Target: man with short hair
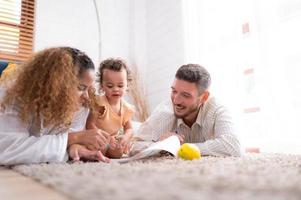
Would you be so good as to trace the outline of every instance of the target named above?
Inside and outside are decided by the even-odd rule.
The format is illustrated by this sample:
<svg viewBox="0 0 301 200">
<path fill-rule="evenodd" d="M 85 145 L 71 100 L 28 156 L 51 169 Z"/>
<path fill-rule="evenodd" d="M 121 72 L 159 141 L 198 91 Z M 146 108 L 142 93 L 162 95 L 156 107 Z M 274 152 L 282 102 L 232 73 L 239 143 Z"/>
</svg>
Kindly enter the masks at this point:
<svg viewBox="0 0 301 200">
<path fill-rule="evenodd" d="M 154 142 L 160 141 L 172 135 L 177 135 L 180 139 L 181 143 L 193 143 L 198 147 L 202 155 L 225 156 L 241 156 L 240 144 L 235 133 L 234 125 L 230 116 L 226 108 L 218 103 L 214 97 L 209 98 L 210 94 L 208 90 L 211 82 L 211 77 L 207 70 L 203 67 L 197 64 L 188 64 L 182 66 L 177 70 L 173 84 L 171 88 L 171 100 L 165 101 L 158 106 L 151 115 L 141 126 L 138 131 L 137 136 L 141 141 L 134 142 L 131 153 L 134 154 L 149 146 Z"/>
</svg>

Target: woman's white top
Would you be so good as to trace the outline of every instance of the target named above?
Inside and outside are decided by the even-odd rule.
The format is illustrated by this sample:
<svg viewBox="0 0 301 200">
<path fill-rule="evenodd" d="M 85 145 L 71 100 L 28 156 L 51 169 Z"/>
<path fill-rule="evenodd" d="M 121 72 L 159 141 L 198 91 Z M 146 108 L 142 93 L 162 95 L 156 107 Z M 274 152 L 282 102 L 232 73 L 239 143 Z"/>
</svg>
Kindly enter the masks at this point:
<svg viewBox="0 0 301 200">
<path fill-rule="evenodd" d="M 38 123 L 33 119 L 30 124 L 25 124 L 21 122 L 18 116 L 17 106 L 13 106 L 4 110 L 0 110 L 0 165 L 32 164 L 35 163 L 44 163 L 48 162 L 55 163 L 66 162 L 68 159 L 67 147 L 68 135 L 69 132 L 80 131 L 84 129 L 89 110 L 89 109 L 83 107 L 77 112 L 75 114 L 69 128 L 54 128 L 51 126 L 43 127 L 43 122 L 38 122 L 39 126 L 34 125 Z M 5 94 L 5 89 L 0 87 L 0 102 Z"/>
</svg>

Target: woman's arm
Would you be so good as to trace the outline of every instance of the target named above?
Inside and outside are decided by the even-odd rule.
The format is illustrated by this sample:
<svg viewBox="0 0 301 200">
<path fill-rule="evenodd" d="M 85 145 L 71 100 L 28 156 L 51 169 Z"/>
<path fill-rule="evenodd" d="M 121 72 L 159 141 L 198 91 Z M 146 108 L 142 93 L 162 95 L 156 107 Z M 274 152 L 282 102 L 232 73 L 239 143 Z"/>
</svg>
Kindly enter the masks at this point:
<svg viewBox="0 0 301 200">
<path fill-rule="evenodd" d="M 102 130 L 97 128 L 95 125 L 95 121 L 93 113 L 89 109 L 82 107 L 75 115 L 69 129 L 70 133 L 68 135 L 68 147 L 73 144 L 80 144 L 85 146 L 89 149 L 92 150 L 96 150 L 103 149 L 108 143 L 110 139 L 110 138 L 109 134 Z M 87 125 L 91 128 L 88 130 L 84 130 Z M 90 127 L 94 125 L 96 127 Z"/>
<path fill-rule="evenodd" d="M 93 150 L 98 150 L 105 146 L 109 142 L 109 138 L 110 138 L 109 134 L 99 129 L 92 129 L 88 130 L 85 130 L 76 132 L 72 132 L 68 133 L 68 141 L 67 145 L 68 147 L 74 144 L 80 144 L 86 146 L 88 149 Z"/>
<path fill-rule="evenodd" d="M 84 127 L 86 118 L 76 115 L 69 130 L 74 132 L 67 133 L 67 132 L 58 134 L 52 133 L 48 135 L 43 133 L 42 136 L 38 137 L 30 135 L 27 125 L 20 121 L 17 112 L 11 109 L 7 109 L 6 111 L 0 111 L 0 165 L 30 164 L 35 163 L 53 162 L 55 163 L 68 161 L 67 147 L 73 144 L 78 143 L 88 146 L 91 144 L 97 147 L 98 147 L 107 140 L 104 133 L 99 130 L 77 131 Z"/>
<path fill-rule="evenodd" d="M 0 165 L 5 165 L 26 164 L 48 162 L 64 162 L 68 159 L 68 155 L 66 151 L 67 147 L 68 134 L 67 133 L 55 135 L 44 135 L 40 137 L 30 136 L 26 126 L 20 121 L 16 113 L 12 112 L 7 113 L 3 112 L 0 112 Z"/>
<path fill-rule="evenodd" d="M 67 147 L 67 141 L 68 137 L 67 133 L 62 134 L 58 135 L 44 135 L 40 137 L 30 136 L 28 129 L 28 125 L 20 121 L 18 114 L 15 110 L 11 108 L 7 108 L 6 110 L 0 110 L 0 165 L 28 164 L 34 163 L 49 162 L 63 162 L 68 159 L 68 155 L 66 151 Z M 0 102 L 5 93 L 4 88 L 0 87 Z"/>
<path fill-rule="evenodd" d="M 95 124 L 95 118 L 92 111 L 90 111 L 88 117 L 87 118 L 86 125 L 86 129 L 97 129 L 97 126 Z"/>
<path fill-rule="evenodd" d="M 89 160 L 102 161 L 108 163 L 110 162 L 110 159 L 109 159 L 103 155 L 101 151 L 93 151 L 89 150 L 85 147 L 81 145 L 77 144 L 72 144 L 68 149 L 69 157 L 74 161 L 78 161 L 81 159 Z"/>
</svg>

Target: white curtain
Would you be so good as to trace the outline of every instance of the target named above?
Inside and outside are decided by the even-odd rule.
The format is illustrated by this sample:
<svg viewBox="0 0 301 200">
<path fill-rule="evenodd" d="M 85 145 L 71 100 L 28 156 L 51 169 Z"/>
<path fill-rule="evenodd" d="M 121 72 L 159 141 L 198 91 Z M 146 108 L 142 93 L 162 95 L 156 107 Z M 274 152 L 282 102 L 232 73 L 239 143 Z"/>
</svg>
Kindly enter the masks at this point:
<svg viewBox="0 0 301 200">
<path fill-rule="evenodd" d="M 240 137 L 246 147 L 259 147 L 261 151 L 291 153 L 301 153 L 301 133 L 298 116 L 301 111 L 301 66 L 301 0 L 230 0 L 226 1 L 220 0 L 182 0 L 185 32 L 186 62 L 196 62 L 207 68 L 212 75 L 212 94 L 222 100 L 232 111 L 239 125 Z"/>
</svg>

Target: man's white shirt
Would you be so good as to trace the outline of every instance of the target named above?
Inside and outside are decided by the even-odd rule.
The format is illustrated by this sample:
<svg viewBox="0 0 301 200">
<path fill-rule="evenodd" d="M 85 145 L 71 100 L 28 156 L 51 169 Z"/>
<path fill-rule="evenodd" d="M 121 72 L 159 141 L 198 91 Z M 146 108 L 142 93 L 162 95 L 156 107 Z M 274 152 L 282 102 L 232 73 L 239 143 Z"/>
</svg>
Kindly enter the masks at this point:
<svg viewBox="0 0 301 200">
<path fill-rule="evenodd" d="M 233 122 L 228 110 L 223 106 L 218 103 L 214 97 L 207 100 L 200 109 L 195 123 L 190 128 L 184 123 L 182 119 L 175 117 L 171 100 L 165 101 L 160 104 L 146 121 L 142 124 L 137 133 L 137 137 L 140 141 L 135 142 L 132 147 L 132 155 L 151 145 L 154 141 L 158 141 L 161 135 L 168 132 L 177 132 L 185 136 L 184 141 L 186 143 L 193 143 L 197 145 L 203 155 L 224 156 L 241 156 L 241 150 L 240 143 L 236 135 L 236 130 Z"/>
</svg>

